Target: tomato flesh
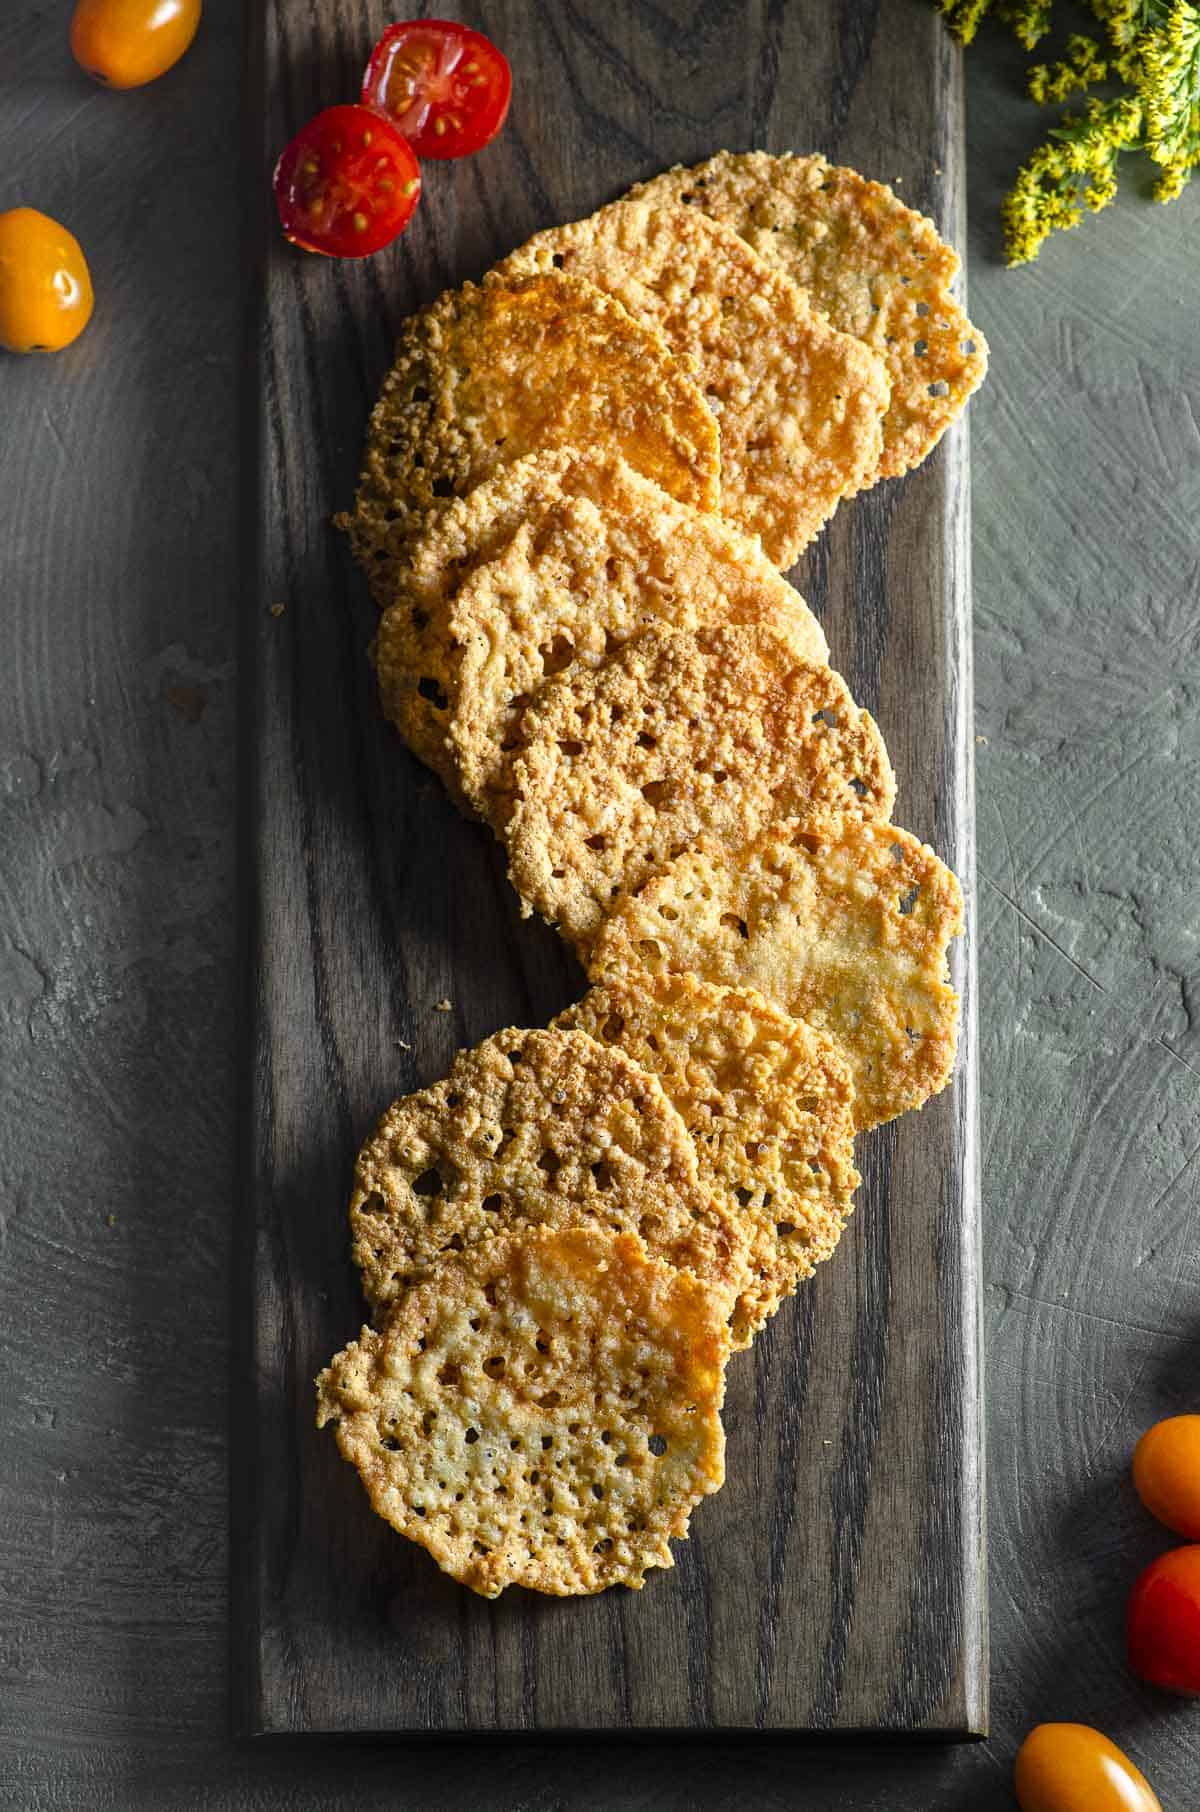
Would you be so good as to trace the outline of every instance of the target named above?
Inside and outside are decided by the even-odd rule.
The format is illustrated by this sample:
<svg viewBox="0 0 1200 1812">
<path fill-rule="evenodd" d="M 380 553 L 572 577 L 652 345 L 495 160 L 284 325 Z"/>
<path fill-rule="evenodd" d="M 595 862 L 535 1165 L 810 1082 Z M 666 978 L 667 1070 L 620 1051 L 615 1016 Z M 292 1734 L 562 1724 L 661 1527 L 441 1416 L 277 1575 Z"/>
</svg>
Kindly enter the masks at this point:
<svg viewBox="0 0 1200 1812">
<path fill-rule="evenodd" d="M 375 45 L 364 77 L 362 101 L 386 114 L 409 141 L 420 158 L 452 159 L 476 152 L 492 140 L 504 124 L 511 97 L 511 69 L 503 53 L 482 34 L 447 20 L 425 19 L 390 25 Z"/>
<path fill-rule="evenodd" d="M 17 353 L 60 350 L 78 338 L 92 316 L 93 291 L 86 259 L 76 238 L 56 221 L 35 209 L 20 206 L 0 213 L 0 346 Z"/>
<path fill-rule="evenodd" d="M 1128 1659 L 1133 1670 L 1149 1683 L 1189 1697 L 1200 1695 L 1200 1544 L 1171 1549 L 1147 1567 L 1136 1582 L 1129 1601 L 1127 1617 Z"/>
<path fill-rule="evenodd" d="M 155 80 L 176 64 L 193 42 L 200 22 L 202 0 L 78 0 L 69 30 L 72 55 L 86 72 L 112 89 L 131 89 Z"/>
<path fill-rule="evenodd" d="M 421 185 L 419 166 L 410 146 L 391 122 L 359 104 L 331 107 L 317 114 L 288 145 L 277 163 L 273 189 L 285 237 L 305 249 L 335 257 L 362 257 L 384 248 L 406 227 L 418 203 Z"/>
<path fill-rule="evenodd" d="M 1133 1472 L 1135 1486 L 1146 1508 L 1169 1528 L 1193 1541 L 1200 1541 L 1200 1415 L 1181 1415 L 1160 1421 L 1142 1436 L 1134 1455 Z"/>
<path fill-rule="evenodd" d="M 1021 1812 L 1162 1812 L 1160 1802 L 1137 1767 L 1101 1732 L 1083 1724 L 1040 1724 L 1028 1735 L 1015 1760 L 1014 1783 Z"/>
</svg>

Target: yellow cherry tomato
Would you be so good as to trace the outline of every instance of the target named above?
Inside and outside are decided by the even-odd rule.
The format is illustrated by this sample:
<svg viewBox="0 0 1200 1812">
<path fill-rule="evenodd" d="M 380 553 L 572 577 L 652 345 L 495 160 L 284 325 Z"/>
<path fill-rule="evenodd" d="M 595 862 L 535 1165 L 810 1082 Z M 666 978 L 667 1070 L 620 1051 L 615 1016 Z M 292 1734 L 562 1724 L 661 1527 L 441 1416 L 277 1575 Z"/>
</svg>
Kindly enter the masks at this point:
<svg viewBox="0 0 1200 1812">
<path fill-rule="evenodd" d="M 184 55 L 196 35 L 201 15 L 201 0 L 78 0 L 70 27 L 70 46 L 75 59 L 87 73 L 114 89 L 130 89 L 149 83 L 164 74 Z"/>
<path fill-rule="evenodd" d="M 1018 1753 L 1015 1764 L 1015 1789 L 1022 1812 L 1162 1812 L 1161 1803 L 1135 1765 L 1103 1733 L 1080 1723 L 1041 1724 L 1032 1731 Z"/>
<path fill-rule="evenodd" d="M 1146 1508 L 1169 1528 L 1193 1541 L 1200 1541 L 1200 1415 L 1181 1415 L 1160 1421 L 1143 1435 L 1134 1453 L 1133 1474 L 1135 1486 Z"/>
<path fill-rule="evenodd" d="M 87 263 L 79 243 L 68 230 L 48 216 L 32 208 L 20 207 L 0 212 L 0 345 L 13 352 L 57 351 L 74 341 L 87 325 L 93 310 L 93 291 Z"/>
</svg>

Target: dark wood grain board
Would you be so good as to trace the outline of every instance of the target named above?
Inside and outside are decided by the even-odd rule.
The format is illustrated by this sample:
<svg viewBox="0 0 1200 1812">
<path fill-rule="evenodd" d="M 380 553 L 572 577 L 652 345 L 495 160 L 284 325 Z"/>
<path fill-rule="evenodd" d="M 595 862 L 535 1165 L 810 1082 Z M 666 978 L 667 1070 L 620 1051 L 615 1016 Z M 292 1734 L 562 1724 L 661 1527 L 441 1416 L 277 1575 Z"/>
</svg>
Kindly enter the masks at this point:
<svg viewBox="0 0 1200 1812">
<path fill-rule="evenodd" d="M 986 1727 L 986 1666 L 978 1310 L 976 1098 L 971 934 L 954 955 L 967 1017 L 955 1086 L 929 1107 L 861 1139 L 858 1211 L 840 1250 L 729 1373 L 727 1487 L 700 1507 L 674 1569 L 642 1591 L 562 1603 L 512 1590 L 494 1604 L 473 1598 L 372 1516 L 356 1478 L 313 1426 L 312 1376 L 364 1315 L 347 1254 L 345 1204 L 352 1153 L 387 1101 L 442 1074 L 454 1050 L 508 1023 L 542 1023 L 582 989 L 582 976 L 549 929 L 520 921 L 489 835 L 464 821 L 381 720 L 366 659 L 374 611 L 329 518 L 351 495 L 364 424 L 402 316 L 549 223 L 578 216 L 661 167 L 727 146 L 814 149 L 888 180 L 961 244 L 961 93 L 957 56 L 924 0 L 638 0 L 483 0 L 463 14 L 502 43 L 515 67 L 516 95 L 506 134 L 480 158 L 430 169 L 416 223 L 396 248 L 358 266 L 304 257 L 279 242 L 266 201 L 250 225 L 258 273 L 248 470 L 245 716 L 253 956 L 248 1184 L 240 1205 L 251 1351 L 236 1393 L 235 1546 L 237 1721 L 249 1733 L 731 1728 L 974 1736 Z M 846 505 L 794 577 L 825 623 L 835 661 L 884 729 L 901 784 L 897 818 L 931 842 L 971 887 L 974 871 L 966 434 L 960 427 L 919 473 Z M 351 96 L 373 33 L 397 11 L 377 0 L 277 0 L 251 12 L 248 151 L 257 196 L 279 146 L 317 107 Z"/>
</svg>

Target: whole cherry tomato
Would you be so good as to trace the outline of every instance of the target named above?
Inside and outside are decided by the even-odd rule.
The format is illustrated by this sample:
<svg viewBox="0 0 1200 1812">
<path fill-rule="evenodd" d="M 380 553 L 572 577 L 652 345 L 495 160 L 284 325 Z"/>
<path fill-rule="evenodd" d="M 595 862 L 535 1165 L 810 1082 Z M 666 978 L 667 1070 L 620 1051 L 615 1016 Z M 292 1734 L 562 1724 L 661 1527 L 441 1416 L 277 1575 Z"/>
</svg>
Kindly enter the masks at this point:
<svg viewBox="0 0 1200 1812">
<path fill-rule="evenodd" d="M 1185 1695 L 1200 1695 L 1200 1544 L 1173 1549 L 1150 1564 L 1135 1583 L 1129 1602 L 1127 1616 L 1128 1657 L 1132 1669 L 1151 1684 Z"/>
<path fill-rule="evenodd" d="M 498 135 L 508 112 L 512 86 L 510 66 L 501 51 L 482 34 L 456 23 L 431 18 L 390 25 L 374 47 L 363 81 L 362 101 L 386 113 L 409 141 L 420 158 L 452 159 L 476 152 Z"/>
<path fill-rule="evenodd" d="M 308 250 L 339 257 L 358 257 L 370 254 L 389 244 L 408 223 L 420 197 L 421 180 L 418 163 L 406 140 L 387 119 L 360 105 L 341 105 L 319 112 L 284 150 L 274 173 L 274 191 L 283 231 L 291 241 Z"/>
<path fill-rule="evenodd" d="M 1200 1541 L 1200 1415 L 1180 1415 L 1159 1422 L 1143 1435 L 1134 1453 L 1133 1474 L 1135 1486 L 1146 1508 L 1166 1526 L 1193 1541 Z"/>
<path fill-rule="evenodd" d="M 1026 1739 L 1015 1761 L 1015 1789 L 1022 1812 L 1162 1812 L 1160 1802 L 1139 1770 L 1105 1735 L 1089 1726 L 1071 1723 L 1037 1725 Z"/>
<path fill-rule="evenodd" d="M 149 83 L 164 74 L 185 54 L 196 34 L 201 18 L 201 0 L 78 0 L 70 28 L 71 51 L 81 68 L 101 82 L 115 89 L 130 89 Z"/>
<path fill-rule="evenodd" d="M 69 345 L 85 329 L 93 310 L 93 291 L 87 263 L 79 243 L 68 230 L 42 212 L 25 206 L 0 213 L 0 345 L 14 352 L 55 351 Z"/>
</svg>

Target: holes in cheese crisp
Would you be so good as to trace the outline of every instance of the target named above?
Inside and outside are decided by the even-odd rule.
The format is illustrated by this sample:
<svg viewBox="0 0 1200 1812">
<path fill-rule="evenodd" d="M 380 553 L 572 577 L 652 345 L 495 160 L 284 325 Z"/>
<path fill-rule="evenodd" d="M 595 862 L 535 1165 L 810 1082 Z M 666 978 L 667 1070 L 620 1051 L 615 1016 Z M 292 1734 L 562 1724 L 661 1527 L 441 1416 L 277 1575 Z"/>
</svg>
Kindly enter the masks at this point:
<svg viewBox="0 0 1200 1812">
<path fill-rule="evenodd" d="M 598 1555 L 607 1554 L 612 1550 L 614 1544 L 611 1537 L 604 1537 L 593 1546 L 593 1553 Z"/>
<path fill-rule="evenodd" d="M 466 1429 L 464 1437 L 466 1445 L 473 1445 L 477 1443 L 479 1439 L 479 1432 L 475 1427 L 471 1426 Z"/>
<path fill-rule="evenodd" d="M 672 786 L 667 780 L 658 780 L 647 783 L 641 788 L 642 796 L 652 807 L 656 808 L 669 804 L 672 797 Z"/>
<path fill-rule="evenodd" d="M 400 1450 L 400 1442 L 392 1436 L 383 1436 L 380 1441 L 380 1446 L 384 1449 L 391 1452 L 396 1452 Z"/>
<path fill-rule="evenodd" d="M 438 1369 L 437 1380 L 439 1384 L 448 1387 L 456 1386 L 460 1379 L 460 1371 L 457 1363 L 448 1360 Z"/>
<path fill-rule="evenodd" d="M 586 847 L 598 852 L 603 852 L 608 846 L 608 840 L 603 834 L 597 834 L 585 839 Z"/>
<path fill-rule="evenodd" d="M 637 746 L 644 749 L 654 750 L 659 746 L 656 738 L 646 732 L 639 732 L 637 739 Z"/>
<path fill-rule="evenodd" d="M 541 1446 L 543 1451 L 549 1451 L 553 1446 L 553 1436 L 545 1435 L 541 1439 Z"/>
<path fill-rule="evenodd" d="M 495 1381 L 503 1377 L 506 1369 L 506 1361 L 503 1355 L 492 1355 L 484 1361 L 482 1369 L 487 1376 Z"/>
<path fill-rule="evenodd" d="M 914 344 L 913 349 L 916 356 L 924 356 L 928 350 L 928 342 L 923 339 L 918 339 Z"/>
<path fill-rule="evenodd" d="M 960 341 L 960 349 L 966 356 L 973 356 L 977 350 L 977 344 L 973 339 L 968 338 Z"/>
<path fill-rule="evenodd" d="M 561 1407 L 561 1395 L 555 1391 L 551 1391 L 544 1394 L 538 1401 L 540 1406 L 546 1409 L 556 1409 Z"/>
<path fill-rule="evenodd" d="M 564 253 L 559 252 L 552 253 L 551 262 L 552 268 L 561 269 L 566 262 Z"/>
<path fill-rule="evenodd" d="M 604 1160 L 599 1160 L 591 1166 L 592 1176 L 597 1189 L 601 1191 L 607 1191 L 612 1188 L 614 1179 L 610 1168 Z"/>
<path fill-rule="evenodd" d="M 446 1188 L 446 1183 L 439 1170 L 434 1166 L 422 1172 L 412 1183 L 413 1193 L 422 1198 L 430 1198 L 443 1194 Z"/>
<path fill-rule="evenodd" d="M 910 889 L 898 898 L 898 909 L 901 914 L 907 916 L 912 913 L 920 893 L 920 884 L 914 884 Z"/>
<path fill-rule="evenodd" d="M 668 1444 L 665 1438 L 657 1434 L 649 1436 L 647 1444 L 650 1450 L 656 1457 L 660 1457 L 666 1453 Z"/>
<path fill-rule="evenodd" d="M 499 1193 L 491 1193 L 483 1199 L 481 1206 L 483 1211 L 489 1213 L 499 1213 L 503 1206 L 503 1196 Z"/>
<path fill-rule="evenodd" d="M 550 1180 L 554 1179 L 562 1167 L 563 1160 L 552 1149 L 545 1149 L 538 1160 L 538 1166 Z"/>
<path fill-rule="evenodd" d="M 619 1040 L 625 1028 L 624 1017 L 614 1011 L 607 1019 L 601 1028 L 601 1038 L 610 1043 Z"/>
<path fill-rule="evenodd" d="M 740 939 L 747 940 L 749 935 L 747 922 L 740 916 L 731 912 L 721 914 L 719 922 L 723 928 L 735 933 Z"/>
<path fill-rule="evenodd" d="M 440 711 L 448 710 L 449 698 L 437 680 L 429 675 L 420 679 L 417 689 L 420 696 Z"/>
<path fill-rule="evenodd" d="M 949 392 L 949 388 L 948 383 L 943 380 L 932 383 L 928 386 L 928 393 L 931 397 L 940 398 L 947 396 Z"/>
<path fill-rule="evenodd" d="M 591 1487 L 592 1495 L 598 1501 L 603 1501 L 604 1497 L 604 1492 L 603 1487 L 594 1482 Z"/>
<path fill-rule="evenodd" d="M 485 1299 L 491 1306 L 495 1306 L 497 1301 L 497 1290 L 494 1282 L 489 1281 L 485 1286 L 483 1292 Z"/>
<path fill-rule="evenodd" d="M 455 486 L 452 480 L 448 478 L 440 478 L 434 480 L 431 487 L 431 493 L 436 498 L 444 499 L 453 497 L 455 493 Z"/>
<path fill-rule="evenodd" d="M 660 906 L 660 915 L 666 922 L 674 922 L 678 920 L 679 914 L 674 908 L 668 905 Z"/>
<path fill-rule="evenodd" d="M 542 1355 L 548 1354 L 550 1350 L 550 1342 L 547 1336 L 540 1330 L 535 1342 L 536 1350 Z"/>
<path fill-rule="evenodd" d="M 837 728 L 839 721 L 835 712 L 830 707 L 824 707 L 813 713 L 811 721 L 815 724 L 821 722 L 832 728 Z"/>
<path fill-rule="evenodd" d="M 429 1438 L 433 1433 L 437 1418 L 437 1410 L 427 1409 L 422 1415 L 422 1433 Z"/>
<path fill-rule="evenodd" d="M 866 783 L 858 776 L 850 776 L 848 783 L 850 788 L 857 796 L 861 798 L 869 796 L 870 789 Z"/>
<path fill-rule="evenodd" d="M 781 1221 L 776 1224 L 776 1232 L 778 1237 L 786 1239 L 796 1232 L 794 1223 L 786 1221 Z"/>
<path fill-rule="evenodd" d="M 561 752 L 571 758 L 577 757 L 583 753 L 584 744 L 577 740 L 559 740 L 558 745 Z"/>
<path fill-rule="evenodd" d="M 736 1187 L 734 1192 L 739 1203 L 743 1208 L 748 1206 L 753 1199 L 754 1192 L 750 1189 L 743 1185 Z"/>
<path fill-rule="evenodd" d="M 544 645 L 539 649 L 545 675 L 549 677 L 558 674 L 571 664 L 575 656 L 574 646 L 566 636 L 558 635 L 550 644 Z"/>
<path fill-rule="evenodd" d="M 430 392 L 427 387 L 418 384 L 411 389 L 409 393 L 410 401 L 417 403 L 422 403 L 430 400 Z"/>
<path fill-rule="evenodd" d="M 640 956 L 648 962 L 661 961 L 664 953 L 658 943 L 651 939 L 639 939 L 636 946 Z"/>
<path fill-rule="evenodd" d="M 481 1330 L 482 1326 L 481 1317 L 475 1316 L 470 1318 L 469 1325 L 472 1331 L 477 1332 Z"/>
</svg>

